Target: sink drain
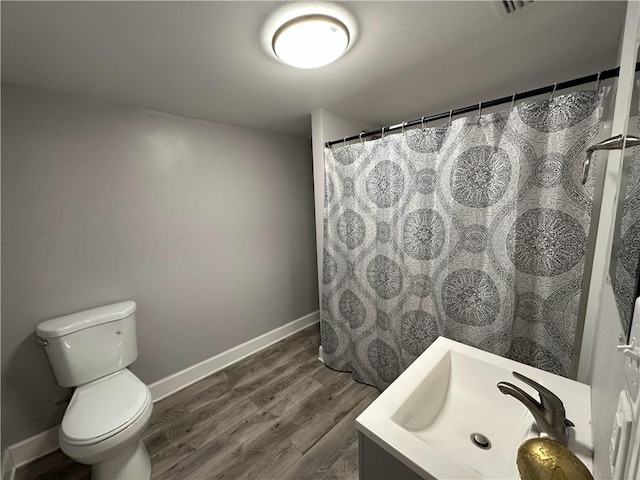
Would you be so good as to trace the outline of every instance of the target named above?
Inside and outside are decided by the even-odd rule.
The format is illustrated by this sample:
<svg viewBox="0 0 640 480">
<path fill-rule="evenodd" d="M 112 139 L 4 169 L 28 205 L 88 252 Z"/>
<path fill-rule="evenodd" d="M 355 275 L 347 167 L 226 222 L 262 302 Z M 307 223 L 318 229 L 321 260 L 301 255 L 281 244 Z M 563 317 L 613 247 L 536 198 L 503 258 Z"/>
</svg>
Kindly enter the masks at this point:
<svg viewBox="0 0 640 480">
<path fill-rule="evenodd" d="M 471 441 L 478 447 L 486 450 L 490 449 L 492 445 L 490 441 L 487 437 L 480 433 L 473 433 L 470 437 Z"/>
</svg>

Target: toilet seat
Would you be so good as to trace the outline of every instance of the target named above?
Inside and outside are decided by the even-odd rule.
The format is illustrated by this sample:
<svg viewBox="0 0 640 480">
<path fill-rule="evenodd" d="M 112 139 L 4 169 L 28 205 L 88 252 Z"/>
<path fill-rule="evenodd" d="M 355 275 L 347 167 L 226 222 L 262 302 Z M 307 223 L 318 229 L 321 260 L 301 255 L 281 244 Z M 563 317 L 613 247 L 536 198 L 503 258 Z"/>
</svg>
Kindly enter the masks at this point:
<svg viewBox="0 0 640 480">
<path fill-rule="evenodd" d="M 115 435 L 133 424 L 145 411 L 151 401 L 149 388 L 128 370 L 124 369 L 108 376 L 78 387 L 74 393 L 69 406 L 63 418 L 60 431 L 61 440 L 70 445 L 87 445 L 97 443 Z"/>
</svg>

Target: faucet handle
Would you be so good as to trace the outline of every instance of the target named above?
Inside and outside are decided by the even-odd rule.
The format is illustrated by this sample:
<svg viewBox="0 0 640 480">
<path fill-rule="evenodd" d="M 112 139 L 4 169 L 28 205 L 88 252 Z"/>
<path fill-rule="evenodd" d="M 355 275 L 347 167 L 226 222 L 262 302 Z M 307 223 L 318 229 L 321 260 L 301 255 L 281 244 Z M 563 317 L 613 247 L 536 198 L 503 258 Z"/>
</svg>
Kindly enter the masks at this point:
<svg viewBox="0 0 640 480">
<path fill-rule="evenodd" d="M 568 440 L 567 431 L 567 427 L 574 426 L 573 422 L 566 419 L 564 406 L 559 397 L 549 390 L 531 379 L 517 372 L 513 371 L 513 376 L 537 390 L 540 398 L 540 402 L 536 401 L 532 396 L 520 388 L 507 382 L 499 382 L 497 386 L 501 393 L 511 395 L 522 403 L 531 413 L 540 431 L 546 433 L 549 437 L 554 439 L 563 445 L 566 445 Z"/>
<path fill-rule="evenodd" d="M 538 391 L 540 398 L 542 407 L 546 410 L 560 413 L 564 416 L 565 412 L 564 405 L 560 398 L 551 391 L 530 378 L 515 371 L 512 372 L 514 377 L 529 385 Z"/>
</svg>

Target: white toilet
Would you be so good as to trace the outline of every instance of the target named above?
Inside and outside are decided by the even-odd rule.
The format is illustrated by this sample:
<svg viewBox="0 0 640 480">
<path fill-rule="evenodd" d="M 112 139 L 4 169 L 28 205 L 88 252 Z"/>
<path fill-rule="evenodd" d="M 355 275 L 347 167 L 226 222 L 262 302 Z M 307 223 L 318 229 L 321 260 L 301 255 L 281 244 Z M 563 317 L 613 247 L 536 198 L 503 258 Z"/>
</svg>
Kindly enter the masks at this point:
<svg viewBox="0 0 640 480">
<path fill-rule="evenodd" d="M 58 384 L 63 387 L 76 387 L 69 405 L 64 415 L 59 433 L 60 446 L 63 452 L 78 462 L 92 466 L 92 476 L 93 480 L 143 479 L 148 480 L 152 474 L 149 456 L 141 440 L 144 431 L 149 423 L 153 405 L 149 388 L 126 368 L 138 357 L 135 318 L 136 304 L 132 300 L 64 316 L 43 322 L 36 327 L 36 334 L 41 340 Z"/>
</svg>

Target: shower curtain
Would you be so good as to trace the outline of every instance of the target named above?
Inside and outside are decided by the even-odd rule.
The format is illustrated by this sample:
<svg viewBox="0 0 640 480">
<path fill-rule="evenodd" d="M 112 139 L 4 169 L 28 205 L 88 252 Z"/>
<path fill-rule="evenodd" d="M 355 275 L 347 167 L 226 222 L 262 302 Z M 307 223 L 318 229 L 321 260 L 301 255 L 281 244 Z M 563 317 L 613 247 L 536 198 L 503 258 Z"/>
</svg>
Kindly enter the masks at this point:
<svg viewBox="0 0 640 480">
<path fill-rule="evenodd" d="M 444 127 L 408 129 L 403 133 L 325 150 L 325 203 L 321 314 L 321 342 L 327 366 L 352 373 L 356 380 L 384 389 L 440 335 L 561 375 L 567 376 L 571 363 L 590 219 L 594 172 L 586 186 L 581 185 L 581 168 L 586 148 L 596 141 L 604 91 L 580 91 L 546 100 L 525 102 L 510 110 L 459 119 Z"/>
</svg>

